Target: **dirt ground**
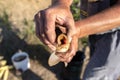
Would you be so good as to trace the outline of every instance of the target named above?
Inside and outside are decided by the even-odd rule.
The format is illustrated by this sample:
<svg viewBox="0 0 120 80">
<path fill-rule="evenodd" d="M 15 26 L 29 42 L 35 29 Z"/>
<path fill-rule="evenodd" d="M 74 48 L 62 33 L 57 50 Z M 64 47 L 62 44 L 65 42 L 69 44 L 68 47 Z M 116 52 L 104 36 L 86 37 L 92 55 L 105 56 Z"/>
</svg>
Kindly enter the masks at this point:
<svg viewBox="0 0 120 80">
<path fill-rule="evenodd" d="M 48 59 L 50 55 L 50 53 L 46 47 L 47 46 L 42 45 L 37 37 L 36 38 L 35 32 L 34 17 L 35 13 L 42 9 L 46 8 L 51 4 L 51 0 L 0 0 L 0 56 L 4 56 L 4 60 L 5 58 L 8 62 L 8 65 L 12 65 L 11 60 L 12 55 L 18 51 L 19 49 L 28 53 L 30 58 L 30 62 L 31 66 L 29 70 L 28 70 L 22 74 L 21 75 L 17 73 L 15 69 L 10 70 L 8 80 L 64 80 L 62 79 L 64 75 L 67 75 L 67 77 L 71 77 L 72 78 L 76 77 L 77 75 L 77 79 L 75 80 L 80 80 L 80 77 L 82 77 L 85 67 L 89 60 L 89 47 L 86 47 L 84 51 L 85 51 L 86 58 L 85 58 L 83 66 L 82 71 L 80 71 L 81 66 L 80 65 L 76 68 L 78 69 L 79 69 L 80 72 L 74 74 L 72 71 L 72 73 L 68 72 L 66 73 L 70 73 L 70 75 L 66 74 L 65 73 L 66 70 L 70 68 L 65 68 L 63 63 L 59 63 L 59 64 L 53 67 L 49 67 L 48 64 Z M 79 46 L 79 50 L 83 51 L 84 46 L 80 44 L 82 43 L 79 43 L 80 47 Z M 77 69 L 75 68 L 73 68 L 73 69 Z M 81 63 L 76 63 L 79 64 Z M 75 79 L 71 79 L 73 80 Z"/>
<path fill-rule="evenodd" d="M 15 0 L 0 0 L 0 56 L 4 56 L 4 59 L 6 59 L 8 63 L 8 65 L 12 65 L 11 60 L 12 55 L 18 51 L 19 49 L 28 53 L 30 58 L 30 60 L 31 68 L 21 75 L 17 74 L 15 69 L 12 69 L 10 70 L 8 80 L 62 80 L 62 76 L 64 68 L 63 65 L 64 67 L 63 63 L 59 63 L 59 64 L 53 67 L 49 67 L 47 61 L 50 54 L 47 49 L 46 46 L 42 45 L 37 37 L 36 38 L 35 32 L 34 17 L 35 13 L 42 9 L 46 8 L 51 4 L 51 0 L 19 0 L 21 1 Z M 80 79 L 80 74 L 79 77 Z"/>
<path fill-rule="evenodd" d="M 89 57 L 87 56 L 83 65 L 83 68 L 81 72 L 80 68 L 81 70 L 81 63 L 77 63 L 77 68 L 73 68 L 71 69 L 76 69 L 79 71 L 75 71 L 71 70 L 73 71 L 68 70 L 72 68 L 69 68 L 70 64 L 69 64 L 67 68 L 65 68 L 63 63 L 60 63 L 53 67 L 48 66 L 47 59 L 48 61 L 49 53 L 45 50 L 44 49 L 45 53 L 44 52 L 39 54 L 39 56 L 37 53 L 37 57 L 36 57 L 34 61 L 34 59 L 30 59 L 31 68 L 25 72 L 20 75 L 21 74 L 17 74 L 15 69 L 12 69 L 9 75 L 9 79 L 7 80 L 12 80 L 10 79 L 15 80 L 68 80 L 65 78 L 68 78 L 70 80 L 75 80 L 73 79 L 78 80 L 80 80 L 83 74 L 84 69 L 89 59 Z M 87 47 L 85 52 L 88 52 L 89 50 Z M 76 65 L 76 62 L 74 63 L 75 62 L 71 63 Z M 31 56 L 35 56 L 36 54 L 33 55 L 33 53 Z M 30 57 L 32 58 L 34 57 Z"/>
</svg>

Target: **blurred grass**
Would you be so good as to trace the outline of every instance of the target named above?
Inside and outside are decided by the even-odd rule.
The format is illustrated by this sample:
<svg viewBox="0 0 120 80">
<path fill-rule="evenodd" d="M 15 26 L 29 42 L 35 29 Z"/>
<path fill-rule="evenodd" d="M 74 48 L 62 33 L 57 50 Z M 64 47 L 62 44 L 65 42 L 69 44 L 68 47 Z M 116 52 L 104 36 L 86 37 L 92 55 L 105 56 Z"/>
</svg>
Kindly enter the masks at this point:
<svg viewBox="0 0 120 80">
<path fill-rule="evenodd" d="M 46 51 L 47 48 L 43 45 L 42 44 L 36 36 L 35 33 L 34 17 L 35 13 L 42 9 L 46 8 L 51 4 L 51 0 L 15 0 L 0 0 L 0 56 L 4 56 L 4 59 L 7 60 L 7 64 L 11 64 L 11 56 L 15 53 L 20 49 L 28 53 L 30 57 L 31 61 L 31 70 L 32 70 L 31 74 L 38 75 L 39 75 L 39 79 L 42 80 L 42 77 L 44 80 L 48 80 L 48 76 L 49 78 L 49 80 L 56 80 L 55 74 L 53 73 L 54 69 L 52 72 L 49 68 L 47 64 L 47 61 L 49 56 L 48 51 Z M 13 72 L 16 70 L 12 70 L 11 75 L 10 73 L 9 78 L 8 80 L 12 79 L 13 80 L 23 80 L 19 77 L 14 75 L 16 75 L 17 74 Z M 26 80 L 30 80 L 32 79 L 28 79 Z M 34 61 L 35 59 L 36 63 Z M 25 80 L 27 79 L 22 79 Z M 34 65 L 36 66 L 33 66 Z M 48 74 L 50 75 L 47 75 Z"/>
<path fill-rule="evenodd" d="M 7 11 L 3 11 L 3 15 L 0 16 L 0 27 L 6 26 L 8 29 L 12 29 L 10 28 L 11 26 L 11 24 L 9 20 L 9 15 L 5 12 Z"/>
<path fill-rule="evenodd" d="M 40 66 L 39 66 L 36 64 L 35 68 L 33 70 L 43 78 L 43 76 L 44 78 L 44 80 L 48 80 L 49 79 L 44 77 L 45 76 L 41 73 L 43 72 L 38 72 L 38 67 L 42 70 L 44 70 L 44 74 L 45 74 L 51 73 L 47 71 L 52 69 L 49 69 L 47 63 L 47 59 L 49 56 L 48 52 L 44 50 L 46 50 L 48 48 L 43 45 L 42 44 L 37 37 L 36 38 L 35 31 L 34 16 L 37 11 L 47 8 L 51 3 L 51 0 L 0 0 L 0 56 L 5 56 L 5 58 L 8 62 L 8 64 L 11 64 L 11 56 L 20 49 L 29 53 L 31 59 L 33 60 L 37 59 L 40 65 Z M 74 0 L 74 1 L 71 7 L 71 10 L 73 14 L 73 16 L 75 20 L 79 20 L 80 16 L 80 12 L 79 7 L 80 3 L 79 0 Z M 80 39 L 80 46 L 82 40 L 82 45 L 86 45 L 87 43 L 87 38 L 84 38 Z M 45 70 L 44 69 L 44 67 L 48 69 L 49 70 Z M 50 76 L 53 74 L 49 74 L 48 77 Z M 11 78 L 14 80 L 18 80 L 19 79 L 15 79 Z M 41 68 L 41 66 L 41 65 L 45 66 Z M 51 78 L 51 80 L 55 80 L 57 79 L 53 79 Z M 57 74 L 60 72 L 56 71 Z M 54 76 L 52 76 L 52 77 L 56 77 Z M 58 70 L 60 69 L 55 69 Z M 54 70 L 53 72 L 55 72 Z M 12 75 L 11 77 L 13 77 Z M 42 54 L 39 54 L 40 53 Z M 33 63 L 34 65 L 34 62 Z"/>
<path fill-rule="evenodd" d="M 51 2 L 51 0 L 43 1 L 45 0 L 19 0 L 21 1 L 15 0 L 0 0 L 0 17 L 3 21 L 4 22 L 0 22 L 0 26 L 3 27 L 4 24 L 4 27 L 10 27 L 8 28 L 13 30 L 12 31 L 16 33 L 21 39 L 25 38 L 26 41 L 30 44 L 30 43 L 33 44 L 39 43 L 40 42 L 35 40 L 37 40 L 35 37 L 33 41 L 32 38 L 33 39 L 32 37 L 35 36 L 34 32 L 35 34 L 34 20 L 34 16 L 36 12 L 49 6 Z M 31 36 L 31 40 L 30 37 L 30 35 Z M 27 39 L 28 37 L 29 39 L 29 40 Z M 32 43 L 31 41 L 32 40 Z"/>
<path fill-rule="evenodd" d="M 6 54 L 10 52 L 12 53 L 14 50 L 14 48 L 16 52 L 17 47 L 16 49 L 15 47 L 23 45 L 24 44 L 18 45 L 19 41 L 17 41 L 19 37 L 19 40 L 23 40 L 23 43 L 30 44 L 41 44 L 41 43 L 37 37 L 36 37 L 35 33 L 34 16 L 36 12 L 42 9 L 46 8 L 50 5 L 51 1 L 52 0 L 43 1 L 45 0 L 19 0 L 21 1 L 15 0 L 0 0 L 0 41 L 2 45 L 0 46 L 3 47 L 4 45 L 4 49 L 7 51 Z M 79 20 L 80 18 L 80 0 L 74 0 L 73 4 L 71 6 L 71 10 L 75 21 Z M 82 45 L 79 46 L 84 46 L 88 44 L 87 37 L 85 37 L 79 40 Z M 17 40 L 16 38 L 15 39 L 13 35 L 14 33 L 16 37 L 17 36 Z M 14 41 L 16 41 L 17 42 L 13 44 Z M 1 51 L 0 53 L 2 53 Z M 12 45 L 14 46 L 11 46 Z"/>
<path fill-rule="evenodd" d="M 71 6 L 71 11 L 73 15 L 74 20 L 76 21 L 80 20 L 80 3 L 81 5 L 80 0 L 74 0 L 72 5 Z M 88 45 L 88 37 L 86 36 L 84 37 L 79 39 L 79 47 L 80 51 L 82 47 L 83 48 Z"/>
<path fill-rule="evenodd" d="M 22 1 L 14 0 L 0 0 L 0 18 L 1 18 L 3 22 L 0 23 L 0 27 L 4 25 L 5 28 L 6 26 L 8 30 L 9 29 L 13 31 L 19 38 L 23 40 L 28 44 L 41 44 L 39 40 L 38 39 L 37 37 L 36 39 L 35 30 L 34 19 L 33 19 L 36 12 L 49 6 L 51 2 L 51 0 L 43 1 L 45 0 L 20 0 Z M 75 20 L 76 21 L 80 19 L 80 7 L 79 9 L 80 4 L 80 0 L 74 0 L 73 4 L 71 6 L 71 10 L 73 14 L 73 16 Z M 87 40 L 87 38 L 84 38 L 79 40 L 82 41 L 83 44 L 86 44 Z M 12 36 L 8 36 L 9 39 Z M 7 32 L 6 33 L 7 35 Z"/>
<path fill-rule="evenodd" d="M 15 0 L 0 0 L 0 55 L 6 56 L 5 57 L 10 63 L 10 58 L 12 54 L 14 54 L 17 50 L 21 49 L 24 50 L 25 46 L 28 45 L 42 45 L 38 38 L 36 37 L 35 33 L 34 16 L 36 12 L 42 9 L 46 8 L 51 4 L 51 0 L 43 1 L 45 0 L 19 0 L 21 1 Z"/>
<path fill-rule="evenodd" d="M 74 0 L 71 6 L 71 10 L 73 15 L 74 20 L 76 21 L 80 19 L 80 0 Z"/>
</svg>

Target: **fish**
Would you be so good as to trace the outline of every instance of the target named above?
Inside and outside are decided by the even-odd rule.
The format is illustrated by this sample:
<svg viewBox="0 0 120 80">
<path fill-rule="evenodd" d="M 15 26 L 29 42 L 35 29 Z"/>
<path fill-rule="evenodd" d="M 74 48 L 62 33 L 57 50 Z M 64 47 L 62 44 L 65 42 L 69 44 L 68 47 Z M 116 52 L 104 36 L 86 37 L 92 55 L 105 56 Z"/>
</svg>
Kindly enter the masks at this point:
<svg viewBox="0 0 120 80">
<path fill-rule="evenodd" d="M 57 44 L 56 49 L 50 56 L 48 60 L 48 64 L 49 66 L 53 66 L 59 63 L 60 61 L 59 57 L 55 54 L 58 52 L 62 54 L 66 54 L 64 53 L 67 52 L 70 46 L 70 44 L 71 40 L 68 40 L 68 37 L 64 34 L 63 33 L 61 34 L 57 37 Z M 65 66 L 66 68 L 68 64 L 68 63 L 64 62 Z"/>
</svg>

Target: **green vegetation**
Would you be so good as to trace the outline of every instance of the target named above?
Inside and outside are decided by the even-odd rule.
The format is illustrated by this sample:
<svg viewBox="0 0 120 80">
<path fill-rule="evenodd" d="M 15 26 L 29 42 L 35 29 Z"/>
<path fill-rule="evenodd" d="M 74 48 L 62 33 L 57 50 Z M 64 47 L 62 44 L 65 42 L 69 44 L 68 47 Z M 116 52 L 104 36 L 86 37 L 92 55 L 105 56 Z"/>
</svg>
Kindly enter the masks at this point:
<svg viewBox="0 0 120 80">
<path fill-rule="evenodd" d="M 73 4 L 71 5 L 71 9 L 73 16 L 74 20 L 76 21 L 80 19 L 80 0 L 74 0 Z M 84 37 L 78 40 L 81 41 L 83 47 L 84 46 L 88 45 L 88 37 Z"/>
<path fill-rule="evenodd" d="M 7 64 L 11 64 L 11 56 L 19 50 L 19 49 L 29 53 L 30 57 L 31 60 L 35 60 L 39 62 L 35 64 L 33 61 L 32 65 L 37 65 L 33 68 L 30 69 L 33 69 L 34 71 L 35 69 L 37 74 L 41 74 L 40 75 L 44 80 L 48 80 L 48 78 L 42 76 L 48 75 L 47 74 L 49 70 L 50 70 L 47 65 L 47 60 L 49 56 L 48 48 L 42 44 L 38 38 L 36 37 L 35 32 L 35 28 L 34 19 L 33 19 L 36 12 L 49 6 L 50 4 L 50 0 L 19 0 L 21 1 L 15 0 L 0 0 L 0 56 L 4 56 L 4 59 L 7 60 Z M 79 0 L 74 0 L 73 4 L 71 6 L 71 10 L 73 14 L 74 19 L 75 21 L 80 19 L 80 11 L 79 4 L 80 4 Z M 87 38 L 83 38 L 79 40 L 82 42 L 82 45 L 87 45 Z M 17 79 L 15 77 L 15 76 L 10 74 L 9 78 L 10 77 L 15 78 L 15 79 L 11 79 L 14 80 L 22 80 L 18 78 Z M 44 71 L 42 72 L 46 75 L 41 75 L 43 73 L 40 73 L 40 72 L 43 69 L 45 69 L 45 73 Z M 54 74 L 52 73 L 51 73 L 49 78 L 51 78 L 51 74 Z M 37 69 L 41 70 L 38 72 L 37 71 L 39 70 L 36 70 Z M 57 80 L 55 79 L 50 79 L 53 80 Z M 39 67 L 36 67 L 37 66 Z M 11 71 L 10 72 L 11 74 Z"/>
<path fill-rule="evenodd" d="M 33 22 L 34 15 L 39 9 L 43 9 L 49 5 L 50 3 L 50 1 L 49 0 L 47 4 L 46 1 L 44 1 L 24 0 L 19 1 L 15 0 L 11 1 L 7 0 L 0 0 L 0 56 L 4 56 L 4 57 L 8 62 L 6 63 L 11 64 L 11 56 L 20 49 L 22 50 L 29 51 L 31 48 L 28 48 L 28 46 L 41 45 L 41 43 L 38 38 L 37 38 L 35 34 L 35 30 L 34 21 Z M 42 3 L 45 5 L 41 5 L 39 6 L 40 3 Z M 32 53 L 32 51 L 31 49 L 31 52 L 29 53 Z M 32 5 L 32 9 L 31 7 Z M 32 48 L 33 49 L 35 48 Z"/>
<path fill-rule="evenodd" d="M 75 20 L 75 21 L 80 19 L 80 0 L 74 0 L 73 4 L 71 5 L 71 9 L 73 16 Z"/>
<path fill-rule="evenodd" d="M 3 13 L 0 17 L 0 27 L 7 27 L 10 31 L 11 28 L 11 24 L 9 20 L 9 16 L 6 11 L 3 11 Z"/>
<path fill-rule="evenodd" d="M 17 0 L 14 1 L 14 3 L 9 1 L 7 1 L 7 3 L 6 2 L 6 0 L 4 1 L 0 1 L 0 13 L 1 11 L 0 16 L 0 39 L 1 43 L 0 46 L 2 47 L 0 51 L 1 53 L 3 53 L 1 52 L 6 53 L 6 54 L 8 57 L 7 53 L 9 53 L 13 54 L 13 52 L 17 51 L 17 49 L 21 48 L 24 44 L 19 43 L 21 42 L 27 44 L 41 44 L 38 38 L 36 37 L 35 32 L 35 26 L 33 18 L 34 18 L 34 14 L 41 8 L 41 9 L 45 8 L 44 6 L 42 7 L 38 5 L 42 2 L 40 2 L 25 0 L 18 2 L 17 1 Z M 80 0 L 74 0 L 73 4 L 71 6 L 71 10 L 75 21 L 79 20 L 80 18 Z M 81 40 L 83 45 L 87 45 L 87 37 L 80 39 L 80 42 Z M 29 6 L 33 5 L 34 3 L 34 5 L 32 8 Z M 46 3 L 47 2 L 43 3 L 46 4 Z M 4 5 L 6 4 L 7 4 L 8 5 Z M 25 5 L 28 4 L 30 5 Z M 24 9 L 23 7 L 24 5 Z M 19 44 L 19 48 L 18 46 Z"/>
<path fill-rule="evenodd" d="M 35 32 L 35 25 L 33 20 L 34 16 L 35 13 L 40 9 L 39 6 L 38 2 L 34 2 L 31 0 L 31 2 L 28 1 L 28 2 L 23 0 L 22 2 L 15 2 L 17 1 L 13 2 L 16 3 L 14 6 L 12 2 L 10 2 L 0 1 L 0 8 L 1 6 L 0 10 L 1 14 L 0 12 L 0 40 L 2 44 L 1 46 L 4 48 L 1 48 L 0 52 L 2 53 L 6 53 L 6 55 L 9 56 L 11 55 L 7 55 L 7 53 L 9 53 L 13 54 L 15 51 L 23 46 L 24 45 L 19 42 L 21 42 L 27 44 L 41 44 L 38 38 L 36 37 Z M 71 10 L 75 21 L 79 20 L 80 18 L 80 0 L 74 0 L 73 4 L 71 6 Z M 81 41 L 83 45 L 87 45 L 87 37 L 83 38 L 79 40 Z M 31 8 L 28 6 L 34 5 L 32 4 L 36 5 Z M 21 4 L 21 6 L 16 5 L 18 4 Z M 34 7 L 37 5 L 38 7 Z M 23 5 L 24 7 L 24 8 L 22 7 Z M 25 5 L 28 4 L 30 5 Z M 19 45 L 20 47 L 17 46 Z M 8 5 L 5 5 L 6 4 Z M 43 10 L 43 7 L 42 8 Z M 17 8 L 19 9 L 16 9 Z"/>
</svg>

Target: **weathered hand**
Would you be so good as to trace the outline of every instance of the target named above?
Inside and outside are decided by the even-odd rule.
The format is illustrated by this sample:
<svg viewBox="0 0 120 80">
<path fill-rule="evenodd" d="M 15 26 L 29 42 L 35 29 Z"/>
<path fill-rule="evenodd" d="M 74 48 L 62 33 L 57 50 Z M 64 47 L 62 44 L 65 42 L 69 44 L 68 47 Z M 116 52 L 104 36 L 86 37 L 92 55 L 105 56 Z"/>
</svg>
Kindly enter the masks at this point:
<svg viewBox="0 0 120 80">
<path fill-rule="evenodd" d="M 52 6 L 44 10 L 39 11 L 35 16 L 36 28 L 36 34 L 37 36 L 41 41 L 42 42 L 50 48 L 50 49 L 55 50 L 55 44 L 54 46 L 56 38 L 55 27 L 56 24 L 63 26 L 67 29 L 67 33 L 68 37 L 72 37 L 72 35 L 73 35 L 75 31 L 74 22 L 72 15 L 70 11 L 70 8 L 64 5 L 56 5 Z"/>
</svg>

